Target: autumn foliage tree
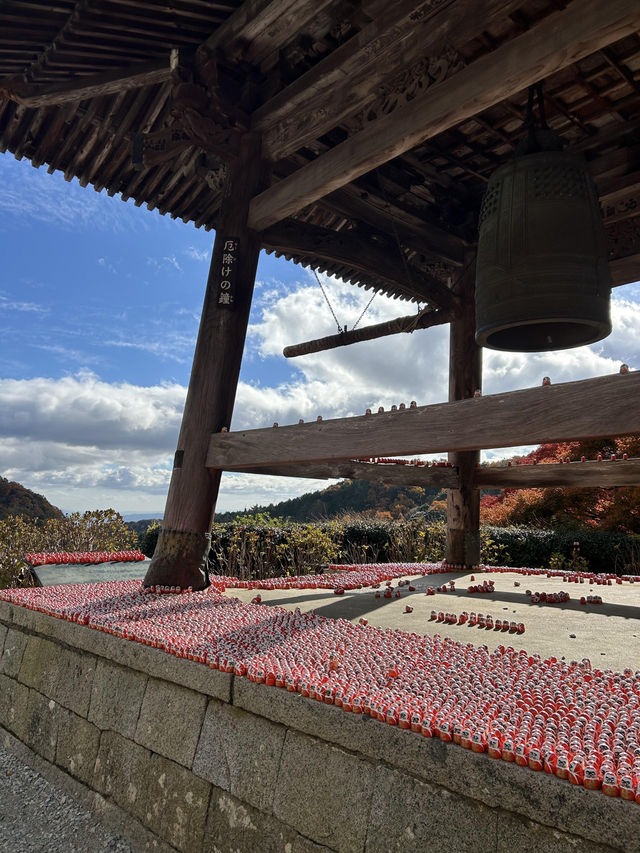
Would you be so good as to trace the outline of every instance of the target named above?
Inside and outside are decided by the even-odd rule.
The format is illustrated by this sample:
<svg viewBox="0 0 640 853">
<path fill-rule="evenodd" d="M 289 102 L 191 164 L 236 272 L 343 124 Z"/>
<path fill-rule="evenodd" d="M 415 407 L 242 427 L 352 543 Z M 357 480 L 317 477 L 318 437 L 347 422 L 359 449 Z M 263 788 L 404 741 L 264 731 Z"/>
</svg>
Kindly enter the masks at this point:
<svg viewBox="0 0 640 853">
<path fill-rule="evenodd" d="M 615 488 L 552 488 L 506 489 L 495 495 L 485 495 L 481 500 L 481 523 L 495 526 L 524 525 L 540 527 L 585 527 L 629 533 L 640 533 L 640 487 L 619 487 Z M 512 460 L 512 464 L 546 464 L 567 461 L 578 462 L 583 456 L 593 460 L 600 452 L 604 460 L 609 459 L 613 453 L 619 458 L 625 453 L 630 457 L 640 457 L 640 436 L 574 442 L 544 444 L 524 457 Z"/>
</svg>

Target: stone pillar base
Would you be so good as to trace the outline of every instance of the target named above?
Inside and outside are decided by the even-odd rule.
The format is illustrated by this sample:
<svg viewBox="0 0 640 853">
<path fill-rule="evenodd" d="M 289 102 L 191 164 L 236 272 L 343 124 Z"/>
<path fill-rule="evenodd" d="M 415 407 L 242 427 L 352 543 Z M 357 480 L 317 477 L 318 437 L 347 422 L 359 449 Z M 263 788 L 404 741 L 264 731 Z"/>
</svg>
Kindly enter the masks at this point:
<svg viewBox="0 0 640 853">
<path fill-rule="evenodd" d="M 211 534 L 161 529 L 153 557 L 143 583 L 143 587 L 158 586 L 179 586 L 182 590 L 190 587 L 194 590 L 202 590 L 210 585 L 208 574 L 208 558 L 211 542 Z"/>
</svg>

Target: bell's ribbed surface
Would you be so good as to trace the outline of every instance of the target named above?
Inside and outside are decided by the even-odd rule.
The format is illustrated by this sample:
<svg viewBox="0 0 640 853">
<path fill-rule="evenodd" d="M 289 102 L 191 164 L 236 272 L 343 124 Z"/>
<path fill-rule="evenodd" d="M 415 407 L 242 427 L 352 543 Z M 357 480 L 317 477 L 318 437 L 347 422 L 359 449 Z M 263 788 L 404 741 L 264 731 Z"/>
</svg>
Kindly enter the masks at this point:
<svg viewBox="0 0 640 853">
<path fill-rule="evenodd" d="M 529 352 L 565 349 L 595 342 L 611 333 L 610 310 L 611 281 L 607 257 L 605 236 L 596 192 L 583 160 L 556 150 L 521 156 L 498 169 L 490 179 L 483 201 L 480 218 L 476 284 L 476 342 L 491 349 Z"/>
</svg>

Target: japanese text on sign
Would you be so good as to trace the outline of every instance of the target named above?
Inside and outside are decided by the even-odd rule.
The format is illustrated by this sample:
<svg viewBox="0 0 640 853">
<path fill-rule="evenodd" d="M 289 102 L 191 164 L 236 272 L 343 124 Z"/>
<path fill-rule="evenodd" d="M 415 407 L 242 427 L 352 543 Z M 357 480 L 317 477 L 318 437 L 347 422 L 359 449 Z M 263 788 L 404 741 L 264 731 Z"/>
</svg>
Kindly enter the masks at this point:
<svg viewBox="0 0 640 853">
<path fill-rule="evenodd" d="M 218 305 L 232 306 L 234 304 L 236 268 L 239 241 L 234 238 L 229 238 L 224 241 L 220 263 L 217 271 L 219 275 Z"/>
</svg>

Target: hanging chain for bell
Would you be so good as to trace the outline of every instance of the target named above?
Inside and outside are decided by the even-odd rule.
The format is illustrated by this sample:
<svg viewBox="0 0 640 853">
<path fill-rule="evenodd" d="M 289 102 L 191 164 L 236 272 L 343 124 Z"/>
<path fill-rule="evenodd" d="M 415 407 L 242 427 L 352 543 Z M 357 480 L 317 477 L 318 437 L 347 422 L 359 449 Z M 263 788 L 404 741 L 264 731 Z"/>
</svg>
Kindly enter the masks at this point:
<svg viewBox="0 0 640 853">
<path fill-rule="evenodd" d="M 319 276 L 316 270 L 313 268 L 314 275 L 331 313 L 336 324 L 339 333 L 341 334 L 347 328 L 343 329 L 338 320 L 335 312 L 327 294 L 322 284 Z"/>
</svg>

